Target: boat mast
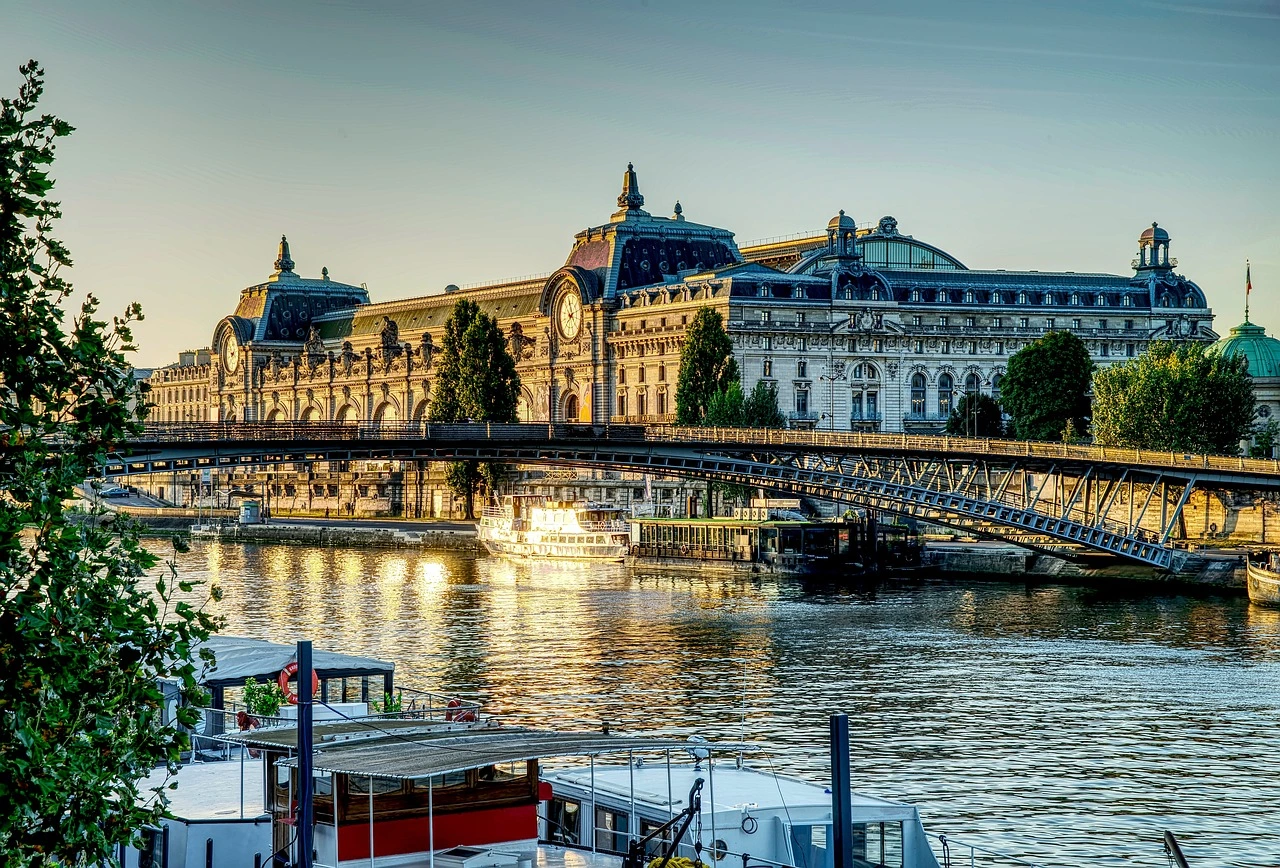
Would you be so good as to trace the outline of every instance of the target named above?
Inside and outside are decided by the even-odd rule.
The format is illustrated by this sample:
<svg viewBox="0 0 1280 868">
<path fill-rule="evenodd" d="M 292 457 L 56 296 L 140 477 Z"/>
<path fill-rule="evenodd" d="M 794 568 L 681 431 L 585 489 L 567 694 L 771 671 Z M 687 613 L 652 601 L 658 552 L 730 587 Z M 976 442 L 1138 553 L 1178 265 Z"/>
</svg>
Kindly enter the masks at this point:
<svg viewBox="0 0 1280 868">
<path fill-rule="evenodd" d="M 296 833 L 298 852 L 297 864 L 302 868 L 313 868 L 313 823 L 314 815 L 313 792 L 313 715 L 311 690 L 313 673 L 312 664 L 312 643 L 308 640 L 301 640 L 297 642 L 298 682 L 298 742 L 299 800 Z"/>
</svg>

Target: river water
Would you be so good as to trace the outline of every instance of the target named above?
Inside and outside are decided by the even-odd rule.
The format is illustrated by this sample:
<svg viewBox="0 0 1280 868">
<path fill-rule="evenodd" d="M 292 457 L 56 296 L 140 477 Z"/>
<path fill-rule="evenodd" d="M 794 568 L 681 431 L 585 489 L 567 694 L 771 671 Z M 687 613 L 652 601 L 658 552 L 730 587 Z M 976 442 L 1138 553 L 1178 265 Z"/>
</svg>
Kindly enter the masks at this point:
<svg viewBox="0 0 1280 868">
<path fill-rule="evenodd" d="M 916 803 L 928 831 L 1025 857 L 1042 865 L 1166 865 L 1160 842 L 1163 829 L 1175 830 L 1192 866 L 1280 866 L 1280 615 L 1235 597 L 1089 589 L 1065 585 L 924 581 L 843 589 L 810 582 L 708 572 L 513 561 L 451 553 L 196 543 L 178 560 L 182 577 L 213 579 L 226 594 L 215 610 L 227 618 L 225 632 L 284 642 L 310 637 L 319 648 L 393 659 L 400 684 L 473 697 L 521 723 L 689 734 L 759 742 L 769 751 L 753 761 L 820 782 L 828 775 L 827 716 L 838 709 L 851 716 L 854 789 Z"/>
</svg>

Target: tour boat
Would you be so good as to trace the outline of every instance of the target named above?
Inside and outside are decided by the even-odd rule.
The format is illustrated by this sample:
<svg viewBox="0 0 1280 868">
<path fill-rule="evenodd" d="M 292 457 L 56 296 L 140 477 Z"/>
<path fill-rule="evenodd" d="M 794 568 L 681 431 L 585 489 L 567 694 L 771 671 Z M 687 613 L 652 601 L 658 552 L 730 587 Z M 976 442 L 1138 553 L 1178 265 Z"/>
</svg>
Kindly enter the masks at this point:
<svg viewBox="0 0 1280 868">
<path fill-rule="evenodd" d="M 500 503 L 484 508 L 478 532 L 479 539 L 490 553 L 503 556 L 580 560 L 623 560 L 629 552 L 631 541 L 629 525 L 618 508 L 583 502 L 557 502 L 540 495 L 506 495 Z"/>
<path fill-rule="evenodd" d="M 1246 558 L 1247 586 L 1249 600 L 1254 603 L 1271 606 L 1280 606 L 1280 555 L 1272 553 L 1266 565 L 1256 563 Z"/>
</svg>

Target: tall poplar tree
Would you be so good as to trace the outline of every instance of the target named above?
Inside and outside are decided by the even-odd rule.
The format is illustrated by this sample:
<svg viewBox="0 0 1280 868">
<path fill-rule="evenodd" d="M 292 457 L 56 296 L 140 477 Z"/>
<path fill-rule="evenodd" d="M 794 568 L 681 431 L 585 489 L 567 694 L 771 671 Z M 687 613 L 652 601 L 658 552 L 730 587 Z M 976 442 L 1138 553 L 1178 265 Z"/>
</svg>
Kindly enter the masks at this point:
<svg viewBox="0 0 1280 868">
<path fill-rule="evenodd" d="M 90 294 L 70 317 L 71 287 L 60 274 L 71 262 L 68 249 L 51 235 L 61 207 L 49 198 L 56 140 L 73 132 L 67 122 L 36 112 L 43 89 L 43 71 L 33 60 L 20 68 L 24 80 L 16 99 L 0 99 L 0 319 L 6 326 L 0 345 L 0 864 L 25 868 L 105 863 L 116 847 L 162 817 L 167 802 L 164 776 L 141 783 L 158 764 L 174 773 L 188 738 L 178 725 L 193 726 L 199 714 L 192 708 L 179 708 L 176 721 L 164 722 L 160 678 L 175 680 L 189 699 L 200 695 L 192 646 L 207 638 L 217 623 L 199 608 L 177 598 L 192 591 L 195 583 L 177 580 L 172 565 L 155 580 L 146 577 L 160 562 L 141 545 L 136 527 L 100 516 L 77 521 L 66 506 L 77 498 L 76 490 L 127 437 L 141 431 L 145 404 L 124 353 L 134 349 L 129 325 L 142 316 L 136 303 L 108 323 L 98 317 L 98 301 Z"/>
<path fill-rule="evenodd" d="M 515 362 L 509 351 L 496 319 L 482 312 L 473 300 L 459 299 L 445 324 L 437 373 L 428 410 L 428 420 L 434 422 L 516 422 L 520 382 Z M 465 500 L 467 518 L 473 518 L 472 497 L 482 480 L 494 489 L 504 472 L 503 465 L 489 462 L 459 461 L 450 463 L 446 471 L 446 480 L 455 494 Z"/>
<path fill-rule="evenodd" d="M 732 341 L 726 332 L 721 314 L 710 307 L 701 307 L 686 328 L 676 389 L 676 422 L 682 425 L 697 425 L 702 423 L 714 396 L 728 389 L 739 377 L 738 366 L 732 354 L 733 348 Z"/>
</svg>

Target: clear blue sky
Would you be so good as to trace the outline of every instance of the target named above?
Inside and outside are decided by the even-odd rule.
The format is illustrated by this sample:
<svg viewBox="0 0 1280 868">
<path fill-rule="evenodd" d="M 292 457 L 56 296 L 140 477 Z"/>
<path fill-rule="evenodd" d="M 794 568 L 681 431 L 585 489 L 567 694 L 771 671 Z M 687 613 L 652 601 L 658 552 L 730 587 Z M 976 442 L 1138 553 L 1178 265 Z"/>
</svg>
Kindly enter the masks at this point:
<svg viewBox="0 0 1280 868">
<path fill-rule="evenodd" d="M 730 228 L 741 242 L 821 227 L 841 207 L 862 223 L 892 213 L 904 231 L 942 247 L 972 267 L 1127 272 L 1140 230 L 1156 219 L 1171 232 L 1180 269 L 1206 289 L 1221 333 L 1241 320 L 1245 257 L 1254 261 L 1253 319 L 1280 334 L 1280 5 L 1272 0 L 1145 2 L 698 3 L 687 0 L 486 3 L 0 2 L 0 91 L 15 93 L 20 62 L 34 56 L 48 68 L 47 108 L 76 125 L 55 166 L 77 289 L 97 292 L 111 311 L 137 299 L 145 308 L 138 364 L 165 364 L 182 348 L 207 345 L 217 319 L 233 310 L 240 288 L 268 276 L 279 235 L 287 232 L 301 273 L 368 285 L 375 301 L 417 295 L 458 284 L 551 271 L 563 263 L 574 232 L 608 219 L 626 162 L 634 160 L 649 210 L 664 214 L 679 197 L 689 219 Z"/>
</svg>

